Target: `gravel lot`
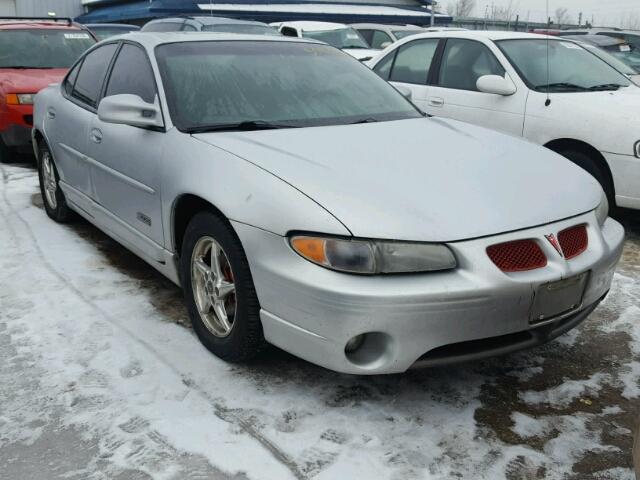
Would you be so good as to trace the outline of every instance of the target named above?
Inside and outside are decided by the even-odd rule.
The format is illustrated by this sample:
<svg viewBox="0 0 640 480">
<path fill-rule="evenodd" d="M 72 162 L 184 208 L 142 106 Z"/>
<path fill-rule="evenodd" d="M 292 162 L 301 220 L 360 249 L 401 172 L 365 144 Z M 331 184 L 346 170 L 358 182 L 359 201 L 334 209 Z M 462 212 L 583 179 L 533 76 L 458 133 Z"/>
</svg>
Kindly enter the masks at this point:
<svg viewBox="0 0 640 480">
<path fill-rule="evenodd" d="M 0 477 L 8 479 L 307 479 L 468 479 L 632 479 L 631 450 L 640 405 L 640 214 L 625 211 L 618 216 L 629 232 L 625 252 L 609 297 L 582 326 L 546 346 L 500 359 L 383 377 L 354 377 L 326 371 L 273 349 L 249 366 L 228 365 L 206 352 L 190 328 L 178 289 L 129 252 L 84 221 L 60 227 L 44 214 L 35 172 L 30 165 L 0 166 L 0 457 Z"/>
</svg>

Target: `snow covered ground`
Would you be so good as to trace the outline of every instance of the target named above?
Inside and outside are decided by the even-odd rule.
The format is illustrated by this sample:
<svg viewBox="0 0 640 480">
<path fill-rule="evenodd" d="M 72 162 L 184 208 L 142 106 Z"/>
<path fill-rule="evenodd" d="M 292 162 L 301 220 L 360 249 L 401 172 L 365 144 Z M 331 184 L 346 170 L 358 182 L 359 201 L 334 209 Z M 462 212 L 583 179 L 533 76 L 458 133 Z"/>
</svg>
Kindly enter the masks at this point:
<svg viewBox="0 0 640 480">
<path fill-rule="evenodd" d="M 0 182 L 0 479 L 44 479 L 336 479 L 632 479 L 630 451 L 640 405 L 640 220 L 633 211 L 622 218 L 630 236 L 612 293 L 583 326 L 548 345 L 506 358 L 385 377 L 359 378 L 326 371 L 273 349 L 249 366 L 233 366 L 216 359 L 201 346 L 190 328 L 179 290 L 122 247 L 83 221 L 65 227 L 51 222 L 42 210 L 35 171 L 28 165 L 4 165 Z"/>
</svg>

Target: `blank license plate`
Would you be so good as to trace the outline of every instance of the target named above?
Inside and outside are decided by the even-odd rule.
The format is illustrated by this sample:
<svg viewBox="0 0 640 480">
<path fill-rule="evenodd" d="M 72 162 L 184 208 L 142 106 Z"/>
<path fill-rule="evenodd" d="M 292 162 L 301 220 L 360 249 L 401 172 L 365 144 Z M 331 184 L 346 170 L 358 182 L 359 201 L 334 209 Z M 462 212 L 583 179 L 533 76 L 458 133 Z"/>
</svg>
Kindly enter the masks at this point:
<svg viewBox="0 0 640 480">
<path fill-rule="evenodd" d="M 578 308 L 581 304 L 587 281 L 590 272 L 584 272 L 586 273 L 566 279 L 541 285 L 538 289 L 536 293 L 530 321 L 533 324 L 543 322 Z"/>
</svg>

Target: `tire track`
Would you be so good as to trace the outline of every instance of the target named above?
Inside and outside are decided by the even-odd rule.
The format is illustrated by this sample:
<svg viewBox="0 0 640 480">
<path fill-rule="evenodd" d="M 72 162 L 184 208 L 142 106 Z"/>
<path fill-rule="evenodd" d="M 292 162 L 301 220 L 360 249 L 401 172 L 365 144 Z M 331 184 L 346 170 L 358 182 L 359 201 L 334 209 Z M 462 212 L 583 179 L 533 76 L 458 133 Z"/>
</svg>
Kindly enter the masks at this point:
<svg viewBox="0 0 640 480">
<path fill-rule="evenodd" d="M 200 395 L 213 406 L 214 415 L 225 422 L 236 426 L 255 440 L 279 462 L 287 468 L 297 480 L 303 480 L 308 478 L 291 458 L 274 443 L 257 430 L 252 424 L 236 415 L 232 410 L 219 403 L 206 391 L 167 360 L 158 350 L 127 327 L 119 322 L 96 304 L 78 288 L 62 273 L 52 265 L 42 250 L 32 229 L 27 221 L 23 218 L 10 200 L 7 194 L 7 187 L 9 183 L 9 175 L 4 166 L 0 164 L 0 170 L 3 180 L 2 197 L 9 210 L 11 215 L 7 214 L 0 209 L 17 247 L 22 251 L 17 231 L 10 225 L 10 215 L 20 221 L 31 241 L 36 254 L 40 257 L 43 266 L 80 300 L 100 315 L 104 320 L 127 334 L 130 338 L 148 351 L 163 365 L 170 370 L 182 380 L 183 384 Z"/>
</svg>

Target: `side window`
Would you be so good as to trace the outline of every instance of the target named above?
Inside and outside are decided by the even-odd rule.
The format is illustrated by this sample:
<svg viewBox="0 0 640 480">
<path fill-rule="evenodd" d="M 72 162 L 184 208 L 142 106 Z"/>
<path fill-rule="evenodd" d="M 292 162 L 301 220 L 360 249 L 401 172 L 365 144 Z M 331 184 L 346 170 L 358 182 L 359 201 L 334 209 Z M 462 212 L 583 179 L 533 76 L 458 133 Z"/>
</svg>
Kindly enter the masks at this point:
<svg viewBox="0 0 640 480">
<path fill-rule="evenodd" d="M 377 30 L 374 31 L 372 39 L 370 43 L 372 49 L 381 49 L 385 48 L 390 44 L 394 42 L 389 35 L 383 31 Z"/>
<path fill-rule="evenodd" d="M 390 81 L 426 85 L 428 74 L 440 39 L 424 39 L 422 40 L 416 40 L 403 45 L 399 48 L 396 57 L 390 76 Z"/>
<path fill-rule="evenodd" d="M 142 30 L 149 32 L 173 32 L 180 31 L 184 22 L 158 22 L 156 23 L 152 23 L 145 26 Z"/>
<path fill-rule="evenodd" d="M 97 107 L 97 102 L 109 65 L 117 47 L 116 43 L 110 43 L 94 50 L 86 55 L 79 70 L 75 84 L 72 91 L 71 96 L 88 105 L 93 107 Z"/>
<path fill-rule="evenodd" d="M 190 24 L 186 23 L 182 26 L 182 31 L 198 31 L 196 27 Z"/>
<path fill-rule="evenodd" d="M 385 80 L 389 80 L 389 77 L 393 60 L 396 54 L 396 51 L 394 51 L 384 57 L 373 69 L 373 71 Z"/>
<path fill-rule="evenodd" d="M 110 76 L 105 96 L 121 94 L 130 94 L 138 96 L 148 103 L 154 103 L 156 95 L 156 89 L 154 77 L 147 55 L 141 48 L 130 44 L 124 44 L 117 57 Z"/>
<path fill-rule="evenodd" d="M 477 91 L 476 81 L 483 75 L 494 75 L 505 76 L 505 70 L 490 50 L 480 42 L 462 39 L 448 39 L 442 61 L 439 77 L 438 85 L 442 87 L 462 90 Z"/>
<path fill-rule="evenodd" d="M 372 44 L 372 39 L 374 31 L 370 29 L 358 29 L 358 31 L 364 39 L 369 46 L 373 45 Z"/>
<path fill-rule="evenodd" d="M 280 32 L 283 36 L 298 37 L 298 33 L 296 29 L 292 27 L 282 27 L 280 31 Z"/>
<path fill-rule="evenodd" d="M 71 95 L 80 67 L 83 64 L 80 61 L 69 73 L 66 78 L 64 84 L 64 90 L 67 95 Z"/>
</svg>

